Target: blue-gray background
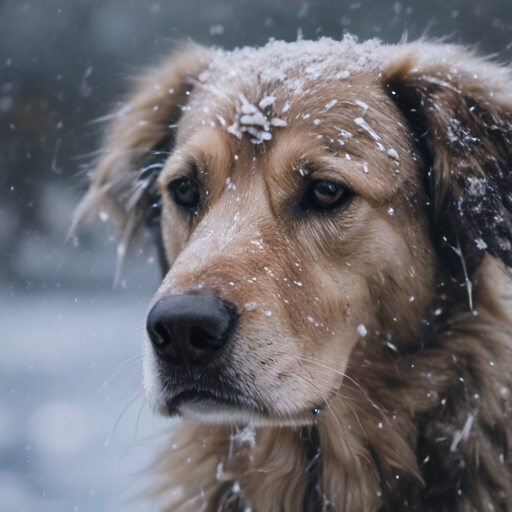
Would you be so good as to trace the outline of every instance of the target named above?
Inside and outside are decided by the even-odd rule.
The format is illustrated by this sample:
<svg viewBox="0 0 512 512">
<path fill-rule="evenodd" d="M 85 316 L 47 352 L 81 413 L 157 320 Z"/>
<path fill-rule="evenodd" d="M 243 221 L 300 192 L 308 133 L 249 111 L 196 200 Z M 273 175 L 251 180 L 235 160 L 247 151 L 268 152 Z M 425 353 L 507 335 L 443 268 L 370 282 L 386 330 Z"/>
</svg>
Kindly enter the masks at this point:
<svg viewBox="0 0 512 512">
<path fill-rule="evenodd" d="M 152 417 L 140 394 L 140 350 L 146 305 L 159 283 L 154 253 L 140 244 L 133 247 L 120 286 L 113 290 L 116 236 L 106 222 L 64 244 L 72 212 L 87 183 L 86 175 L 101 137 L 101 125 L 93 120 L 109 112 L 127 89 L 128 80 L 137 70 L 158 61 L 176 42 L 187 38 L 228 49 L 244 45 L 262 45 L 271 37 L 294 41 L 300 29 L 305 38 L 331 37 L 341 38 L 346 30 L 362 39 L 377 37 L 394 44 L 407 31 L 409 38 L 448 36 L 450 41 L 478 45 L 482 53 L 495 53 L 498 61 L 508 64 L 512 56 L 512 1 L 438 0 L 423 1 L 358 0 L 166 0 L 4 0 L 0 2 L 0 512 L 152 510 L 133 497 L 149 485 L 145 468 L 173 423 Z M 125 408 L 116 430 L 114 426 Z"/>
</svg>

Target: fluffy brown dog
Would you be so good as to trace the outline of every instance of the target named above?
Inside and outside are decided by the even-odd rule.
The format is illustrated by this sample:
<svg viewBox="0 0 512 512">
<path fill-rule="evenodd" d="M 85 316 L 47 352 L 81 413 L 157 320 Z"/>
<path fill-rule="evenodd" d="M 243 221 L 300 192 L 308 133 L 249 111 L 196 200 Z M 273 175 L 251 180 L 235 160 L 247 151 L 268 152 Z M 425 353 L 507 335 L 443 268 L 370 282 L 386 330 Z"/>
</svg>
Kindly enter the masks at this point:
<svg viewBox="0 0 512 512">
<path fill-rule="evenodd" d="M 124 224 L 120 257 L 136 227 L 144 224 L 155 236 L 165 277 L 149 308 L 144 356 L 145 385 L 149 402 L 163 415 L 179 415 L 185 420 L 158 464 L 166 479 L 162 489 L 168 511 L 336 512 L 389 511 L 503 511 L 512 509 L 511 408 L 512 330 L 508 276 L 498 266 L 512 266 L 512 104 L 510 72 L 457 46 L 424 42 L 386 46 L 372 40 L 360 45 L 348 37 L 345 41 L 273 42 L 262 48 L 226 52 L 189 45 L 140 79 L 126 106 L 113 116 L 104 152 L 78 216 L 98 203 L 116 212 Z"/>
</svg>

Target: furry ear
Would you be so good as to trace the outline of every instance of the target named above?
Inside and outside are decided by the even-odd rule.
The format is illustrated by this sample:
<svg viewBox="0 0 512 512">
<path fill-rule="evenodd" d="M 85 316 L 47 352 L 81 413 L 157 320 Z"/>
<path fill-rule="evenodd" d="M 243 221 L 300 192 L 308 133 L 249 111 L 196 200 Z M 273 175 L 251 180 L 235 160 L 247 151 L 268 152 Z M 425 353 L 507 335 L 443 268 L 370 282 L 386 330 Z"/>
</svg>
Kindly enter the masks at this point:
<svg viewBox="0 0 512 512">
<path fill-rule="evenodd" d="M 406 117 L 425 162 L 427 175 L 426 185 L 433 203 L 434 227 L 442 241 L 461 251 L 470 273 L 479 265 L 486 251 L 512 267 L 512 91 L 510 70 L 478 57 L 474 53 L 460 46 L 420 42 L 391 47 L 391 56 L 385 66 L 383 76 L 388 93 Z"/>
<path fill-rule="evenodd" d="M 196 44 L 189 43 L 153 71 L 147 71 L 135 80 L 135 86 L 126 103 L 118 111 L 104 119 L 109 121 L 103 151 L 93 173 L 91 186 L 76 210 L 73 227 L 90 211 L 98 209 L 111 217 L 123 229 L 118 248 L 118 274 L 130 239 L 139 226 L 145 224 L 154 238 L 158 248 L 162 272 L 168 269 L 160 233 L 160 201 L 155 189 L 156 178 L 173 148 L 176 129 L 190 92 L 194 87 L 197 77 L 210 61 L 213 51 Z"/>
</svg>

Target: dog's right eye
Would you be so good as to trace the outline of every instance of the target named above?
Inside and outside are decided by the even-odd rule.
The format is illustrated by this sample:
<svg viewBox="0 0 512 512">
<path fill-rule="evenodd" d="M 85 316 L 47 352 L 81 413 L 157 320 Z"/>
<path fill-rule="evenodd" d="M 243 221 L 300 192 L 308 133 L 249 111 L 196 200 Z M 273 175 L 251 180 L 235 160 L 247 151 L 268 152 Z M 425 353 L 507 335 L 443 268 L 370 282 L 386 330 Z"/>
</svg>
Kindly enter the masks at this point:
<svg viewBox="0 0 512 512">
<path fill-rule="evenodd" d="M 200 200 L 200 196 L 197 185 L 192 181 L 186 178 L 181 178 L 170 183 L 168 187 L 172 198 L 181 207 L 191 210 L 195 210 L 198 208 Z"/>
</svg>

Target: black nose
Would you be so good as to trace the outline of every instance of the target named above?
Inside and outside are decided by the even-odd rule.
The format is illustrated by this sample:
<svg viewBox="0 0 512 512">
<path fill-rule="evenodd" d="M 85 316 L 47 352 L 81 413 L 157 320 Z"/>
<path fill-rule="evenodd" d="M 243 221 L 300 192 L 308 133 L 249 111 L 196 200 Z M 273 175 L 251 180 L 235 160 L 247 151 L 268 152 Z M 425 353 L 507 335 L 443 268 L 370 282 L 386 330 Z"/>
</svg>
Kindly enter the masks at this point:
<svg viewBox="0 0 512 512">
<path fill-rule="evenodd" d="M 148 316 L 146 328 L 157 354 L 160 358 L 176 367 L 183 367 L 190 371 L 193 366 L 205 366 L 216 356 L 227 343 L 229 336 L 238 315 L 235 306 L 212 295 L 185 294 L 168 297 L 160 301 L 153 307 Z"/>
</svg>

